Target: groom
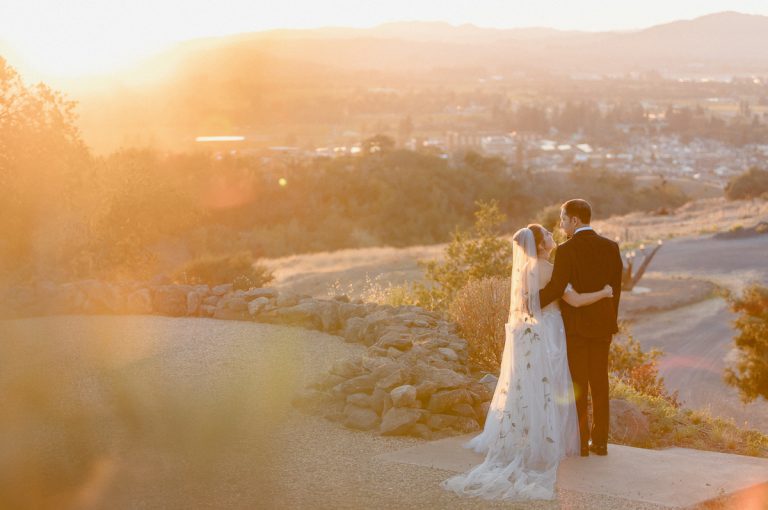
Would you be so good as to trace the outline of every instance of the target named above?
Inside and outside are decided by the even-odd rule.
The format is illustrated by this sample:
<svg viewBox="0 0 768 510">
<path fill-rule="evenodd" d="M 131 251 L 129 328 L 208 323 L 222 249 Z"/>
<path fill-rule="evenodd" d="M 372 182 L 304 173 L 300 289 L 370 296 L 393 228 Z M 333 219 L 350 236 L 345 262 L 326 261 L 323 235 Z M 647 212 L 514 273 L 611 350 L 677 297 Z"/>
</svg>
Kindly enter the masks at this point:
<svg viewBox="0 0 768 510">
<path fill-rule="evenodd" d="M 562 204 L 560 215 L 560 225 L 569 239 L 558 247 L 551 280 L 540 292 L 540 302 L 542 308 L 562 296 L 569 282 L 578 293 L 598 291 L 608 283 L 613 289 L 613 298 L 601 300 L 591 305 L 575 308 L 561 300 L 560 305 L 565 327 L 569 368 L 573 382 L 581 442 L 581 456 L 588 456 L 590 451 L 598 455 L 607 455 L 607 444 L 609 416 L 608 356 L 612 335 L 618 331 L 617 318 L 621 288 L 623 262 L 617 243 L 599 235 L 590 227 L 591 207 L 585 200 L 573 199 Z M 593 414 L 591 431 L 588 425 L 587 390 L 591 390 Z"/>
</svg>

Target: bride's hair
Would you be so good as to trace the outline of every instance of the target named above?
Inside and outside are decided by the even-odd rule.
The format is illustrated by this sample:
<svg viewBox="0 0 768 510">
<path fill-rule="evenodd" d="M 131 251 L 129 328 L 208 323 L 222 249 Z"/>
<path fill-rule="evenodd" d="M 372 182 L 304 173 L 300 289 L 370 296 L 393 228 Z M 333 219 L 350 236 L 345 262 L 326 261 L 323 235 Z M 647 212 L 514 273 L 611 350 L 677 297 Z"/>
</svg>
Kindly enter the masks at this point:
<svg viewBox="0 0 768 510">
<path fill-rule="evenodd" d="M 544 227 L 539 224 L 530 224 L 526 227 L 531 230 L 533 234 L 534 240 L 537 249 L 537 251 L 542 244 L 544 240 L 544 231 L 545 231 Z"/>
</svg>

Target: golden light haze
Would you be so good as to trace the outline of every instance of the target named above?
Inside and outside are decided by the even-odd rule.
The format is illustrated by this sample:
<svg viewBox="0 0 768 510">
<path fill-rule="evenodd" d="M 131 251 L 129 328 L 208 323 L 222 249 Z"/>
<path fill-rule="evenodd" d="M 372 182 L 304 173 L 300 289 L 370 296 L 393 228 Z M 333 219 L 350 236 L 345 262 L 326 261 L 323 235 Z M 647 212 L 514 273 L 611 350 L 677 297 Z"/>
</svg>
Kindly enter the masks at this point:
<svg viewBox="0 0 768 510">
<path fill-rule="evenodd" d="M 273 3 L 243 0 L 209 2 L 204 0 L 170 1 L 77 0 L 64 2 L 53 0 L 6 1 L 0 9 L 0 51 L 30 81 L 72 77 L 114 72 L 179 41 L 280 28 L 308 28 L 333 26 L 369 27 L 388 22 L 406 20 L 443 21 L 457 25 L 467 23 L 488 27 L 546 27 L 582 30 L 623 30 L 640 28 L 677 19 L 688 19 L 712 12 L 735 10 L 745 13 L 768 14 L 768 5 L 758 0 L 689 0 L 670 3 L 661 0 L 609 2 L 601 0 L 584 0 L 577 2 L 546 0 L 531 2 L 519 0 L 438 1 L 430 0 L 416 2 L 393 0 L 385 3 L 345 0 L 319 2 L 307 1 Z"/>
</svg>

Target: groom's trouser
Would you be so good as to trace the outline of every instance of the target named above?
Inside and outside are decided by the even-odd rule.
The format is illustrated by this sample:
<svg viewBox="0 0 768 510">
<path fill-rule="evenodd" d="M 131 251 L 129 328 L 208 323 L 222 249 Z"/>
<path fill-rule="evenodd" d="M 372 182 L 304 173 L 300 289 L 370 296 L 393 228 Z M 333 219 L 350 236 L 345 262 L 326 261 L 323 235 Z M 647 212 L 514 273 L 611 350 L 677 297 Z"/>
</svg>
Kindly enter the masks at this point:
<svg viewBox="0 0 768 510">
<path fill-rule="evenodd" d="M 575 335 L 567 335 L 567 349 L 569 366 L 574 387 L 575 399 L 579 423 L 579 427 L 582 447 L 587 447 L 590 436 L 594 445 L 606 445 L 608 436 L 609 414 L 608 355 L 612 337 L 596 338 L 588 338 Z M 591 391 L 593 417 L 591 432 L 588 424 L 588 411 L 587 388 Z"/>
</svg>

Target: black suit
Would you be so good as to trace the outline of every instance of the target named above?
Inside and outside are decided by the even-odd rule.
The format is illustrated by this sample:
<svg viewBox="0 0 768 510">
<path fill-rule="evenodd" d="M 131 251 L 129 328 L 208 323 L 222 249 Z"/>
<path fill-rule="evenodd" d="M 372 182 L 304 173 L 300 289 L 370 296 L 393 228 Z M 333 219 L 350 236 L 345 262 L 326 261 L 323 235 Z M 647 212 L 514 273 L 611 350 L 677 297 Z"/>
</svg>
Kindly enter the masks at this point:
<svg viewBox="0 0 768 510">
<path fill-rule="evenodd" d="M 570 239 L 558 247 L 551 281 L 540 291 L 540 299 L 542 308 L 562 296 L 569 282 L 578 293 L 597 292 L 608 283 L 613 289 L 613 300 L 603 299 L 590 305 L 576 308 L 564 302 L 560 302 L 566 334 L 569 365 L 574 387 L 582 447 L 586 446 L 590 437 L 593 443 L 601 446 L 607 444 L 609 415 L 608 400 L 608 354 L 612 335 L 618 331 L 617 322 L 623 264 L 619 248 L 615 242 L 599 235 L 591 229 L 578 232 Z M 587 391 L 588 386 L 592 394 L 593 412 L 593 422 L 591 432 L 588 426 Z"/>
</svg>

